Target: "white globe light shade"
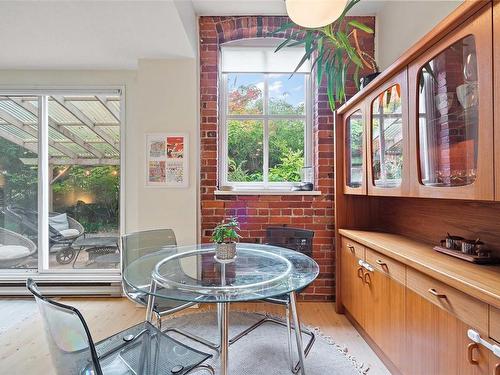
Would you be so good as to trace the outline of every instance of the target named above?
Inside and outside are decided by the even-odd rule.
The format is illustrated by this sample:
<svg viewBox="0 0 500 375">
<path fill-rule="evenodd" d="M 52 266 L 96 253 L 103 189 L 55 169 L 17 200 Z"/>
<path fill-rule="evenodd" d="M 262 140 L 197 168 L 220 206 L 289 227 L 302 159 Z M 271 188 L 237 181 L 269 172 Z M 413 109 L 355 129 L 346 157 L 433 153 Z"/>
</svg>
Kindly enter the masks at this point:
<svg viewBox="0 0 500 375">
<path fill-rule="evenodd" d="M 288 15 L 291 19 L 294 22 L 302 27 L 311 28 L 323 27 L 332 23 L 339 17 L 345 8 L 348 0 L 286 0 L 286 7 Z"/>
</svg>

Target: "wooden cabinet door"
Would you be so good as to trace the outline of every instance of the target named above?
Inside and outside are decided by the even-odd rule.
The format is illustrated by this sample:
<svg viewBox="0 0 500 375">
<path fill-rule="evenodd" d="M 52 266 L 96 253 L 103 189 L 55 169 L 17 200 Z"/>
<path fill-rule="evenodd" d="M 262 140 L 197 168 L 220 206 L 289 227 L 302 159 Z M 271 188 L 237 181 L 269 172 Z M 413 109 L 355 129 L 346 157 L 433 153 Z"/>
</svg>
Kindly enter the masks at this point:
<svg viewBox="0 0 500 375">
<path fill-rule="evenodd" d="M 488 375 L 490 364 L 488 349 L 478 346 L 473 348 L 472 357 L 477 363 L 469 363 L 468 346 L 473 343 L 467 338 L 467 331 L 470 327 L 442 309 L 431 303 L 408 288 L 406 294 L 406 358 L 403 374 L 422 375 Z"/>
<path fill-rule="evenodd" d="M 488 372 L 492 375 L 500 375 L 500 358 L 496 356 L 492 353 L 490 353 L 490 372 Z"/>
<path fill-rule="evenodd" d="M 355 195 L 367 195 L 366 180 L 366 110 L 363 103 L 344 114 L 342 118 L 343 124 L 344 143 L 343 147 L 344 151 L 344 164 L 343 168 L 344 180 L 344 193 Z"/>
<path fill-rule="evenodd" d="M 341 286 L 341 293 L 342 303 L 344 307 L 355 320 L 362 326 L 364 325 L 364 311 L 363 292 L 362 269 L 358 262 L 360 258 L 357 256 L 359 248 L 353 250 L 349 246 L 348 242 L 343 239 L 341 249 L 341 274 L 340 278 Z M 361 258 L 365 258 L 363 254 Z"/>
<path fill-rule="evenodd" d="M 365 304 L 365 317 L 364 328 L 367 333 L 398 369 L 402 370 L 405 359 L 405 286 L 379 271 L 375 269 L 373 272 L 365 271 L 364 281 L 365 279 L 363 297 Z"/>
<path fill-rule="evenodd" d="M 411 170 L 411 195 L 420 197 L 483 200 L 494 200 L 494 178 L 493 105 L 492 4 L 488 3 L 473 16 L 412 62 L 408 69 L 409 91 L 410 159 L 413 163 Z"/>
<path fill-rule="evenodd" d="M 367 186 L 369 195 L 386 196 L 409 196 L 410 170 L 408 124 L 407 70 L 405 69 L 382 85 L 366 98 L 366 104 L 368 116 L 367 127 Z"/>
<path fill-rule="evenodd" d="M 494 1 L 493 14 L 493 31 L 494 77 L 494 84 L 495 92 L 494 98 L 495 102 L 494 107 L 495 112 L 494 116 L 495 122 L 494 121 L 495 133 L 495 144 L 497 145 L 495 148 L 495 166 L 496 164 L 495 176 L 496 182 L 495 199 L 500 202 L 500 147 L 498 146 L 500 141 L 500 1 Z"/>
</svg>

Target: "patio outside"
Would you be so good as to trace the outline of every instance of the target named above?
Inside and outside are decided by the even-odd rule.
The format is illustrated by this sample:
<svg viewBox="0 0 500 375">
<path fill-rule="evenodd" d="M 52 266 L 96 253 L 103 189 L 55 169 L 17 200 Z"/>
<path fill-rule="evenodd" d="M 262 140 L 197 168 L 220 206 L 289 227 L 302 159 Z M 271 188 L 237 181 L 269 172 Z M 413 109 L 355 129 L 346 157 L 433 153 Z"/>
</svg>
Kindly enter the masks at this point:
<svg viewBox="0 0 500 375">
<path fill-rule="evenodd" d="M 85 95 L 81 96 L 50 96 L 48 101 L 49 193 L 49 269 L 94 269 L 119 267 L 118 239 L 119 235 L 120 169 L 120 96 Z M 38 98 L 25 96 L 0 96 L 0 269 L 38 269 L 38 173 L 39 169 L 38 142 L 39 137 Z"/>
</svg>

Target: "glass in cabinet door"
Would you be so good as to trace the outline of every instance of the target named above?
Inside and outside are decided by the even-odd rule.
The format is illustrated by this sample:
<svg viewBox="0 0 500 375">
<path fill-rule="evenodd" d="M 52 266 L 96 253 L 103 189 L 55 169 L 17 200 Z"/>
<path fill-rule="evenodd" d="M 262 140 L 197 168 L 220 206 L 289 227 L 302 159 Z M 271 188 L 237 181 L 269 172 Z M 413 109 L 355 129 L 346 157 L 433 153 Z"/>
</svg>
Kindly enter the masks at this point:
<svg viewBox="0 0 500 375">
<path fill-rule="evenodd" d="M 401 90 L 399 84 L 395 84 L 384 91 L 373 100 L 371 107 L 372 112 L 371 121 L 371 133 L 372 171 L 373 185 L 377 187 L 386 188 L 392 188 L 401 186 L 403 163 L 403 122 L 402 111 Z"/>
<path fill-rule="evenodd" d="M 439 186 L 448 187 L 470 185 L 476 180 L 477 167 L 479 112 L 479 92 L 476 50 L 474 36 L 470 35 L 453 44 L 431 60 L 421 68 L 418 78 L 418 132 L 420 183 L 429 186 Z"/>
<path fill-rule="evenodd" d="M 363 176 L 363 145 L 364 129 L 363 118 L 361 110 L 357 110 L 348 117 L 346 121 L 346 161 L 347 165 L 346 176 L 346 186 L 353 188 L 357 188 L 362 186 Z"/>
</svg>

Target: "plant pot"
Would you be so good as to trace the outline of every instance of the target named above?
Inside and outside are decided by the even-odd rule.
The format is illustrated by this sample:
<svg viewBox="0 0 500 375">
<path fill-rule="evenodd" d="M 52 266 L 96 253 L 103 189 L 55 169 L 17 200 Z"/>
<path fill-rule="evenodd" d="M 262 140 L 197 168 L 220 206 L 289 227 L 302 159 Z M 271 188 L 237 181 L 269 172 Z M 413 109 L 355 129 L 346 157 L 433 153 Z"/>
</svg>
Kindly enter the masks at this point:
<svg viewBox="0 0 500 375">
<path fill-rule="evenodd" d="M 360 79 L 360 89 L 364 88 L 365 87 L 371 82 L 379 75 L 380 75 L 380 72 L 374 72 Z"/>
<path fill-rule="evenodd" d="M 236 255 L 236 243 L 217 243 L 215 248 L 216 252 L 216 258 L 220 260 L 227 260 L 234 259 Z"/>
</svg>

